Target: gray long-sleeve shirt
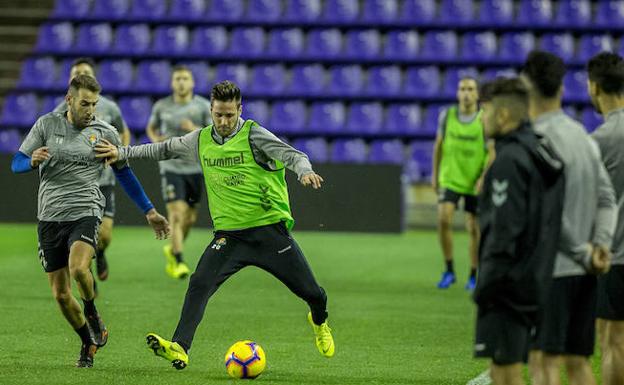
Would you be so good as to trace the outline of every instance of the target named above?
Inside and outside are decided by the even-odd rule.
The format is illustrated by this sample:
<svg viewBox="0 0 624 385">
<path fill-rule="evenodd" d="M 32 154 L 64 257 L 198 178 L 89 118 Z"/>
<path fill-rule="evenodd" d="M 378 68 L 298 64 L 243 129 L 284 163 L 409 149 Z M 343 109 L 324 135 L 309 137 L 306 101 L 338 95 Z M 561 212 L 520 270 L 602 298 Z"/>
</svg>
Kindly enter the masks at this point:
<svg viewBox="0 0 624 385">
<path fill-rule="evenodd" d="M 614 188 L 617 200 L 618 212 L 618 220 L 612 247 L 613 253 L 612 265 L 624 265 L 624 108 L 612 111 L 607 114 L 605 121 L 592 135 L 600 147 L 603 162 L 610 177 Z"/>
<path fill-rule="evenodd" d="M 282 141 L 264 127 L 258 126 L 253 126 L 250 131 L 249 136 L 252 151 L 256 162 L 266 165 L 273 170 L 277 169 L 275 160 L 282 162 L 288 169 L 296 173 L 299 179 L 306 174 L 313 172 L 311 164 L 306 154 L 295 149 Z M 119 160 L 134 159 L 149 159 L 153 160 L 176 159 L 183 159 L 189 162 L 195 162 L 200 166 L 199 153 L 199 136 L 201 131 L 208 128 L 197 130 L 180 137 L 173 137 L 163 142 L 119 148 Z M 224 138 L 219 136 L 213 128 L 211 133 L 216 142 L 223 144 L 236 135 L 242 127 L 244 120 L 240 118 L 236 130 L 229 136 Z"/>
<path fill-rule="evenodd" d="M 549 138 L 564 163 L 565 193 L 561 235 L 554 270 L 554 277 L 576 276 L 586 274 L 591 265 L 588 243 L 611 246 L 616 223 L 616 203 L 614 190 L 606 170 L 602 163 L 598 146 L 588 134 L 582 125 L 565 114 L 562 110 L 541 114 L 534 122 L 535 131 Z"/>
</svg>

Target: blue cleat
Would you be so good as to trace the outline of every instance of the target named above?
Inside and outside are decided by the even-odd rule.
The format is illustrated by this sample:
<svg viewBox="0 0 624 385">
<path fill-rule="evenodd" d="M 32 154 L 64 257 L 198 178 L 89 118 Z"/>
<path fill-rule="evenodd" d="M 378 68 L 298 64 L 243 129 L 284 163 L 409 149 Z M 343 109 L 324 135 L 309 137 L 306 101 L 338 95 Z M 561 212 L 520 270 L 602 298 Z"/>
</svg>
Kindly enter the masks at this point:
<svg viewBox="0 0 624 385">
<path fill-rule="evenodd" d="M 473 291 L 475 289 L 476 285 L 476 277 L 470 277 L 465 286 L 465 290 L 469 291 Z"/>
<path fill-rule="evenodd" d="M 438 282 L 437 287 L 440 289 L 448 289 L 452 284 L 456 282 L 456 278 L 454 273 L 449 271 L 445 271 L 447 272 L 444 272 L 440 281 Z"/>
</svg>

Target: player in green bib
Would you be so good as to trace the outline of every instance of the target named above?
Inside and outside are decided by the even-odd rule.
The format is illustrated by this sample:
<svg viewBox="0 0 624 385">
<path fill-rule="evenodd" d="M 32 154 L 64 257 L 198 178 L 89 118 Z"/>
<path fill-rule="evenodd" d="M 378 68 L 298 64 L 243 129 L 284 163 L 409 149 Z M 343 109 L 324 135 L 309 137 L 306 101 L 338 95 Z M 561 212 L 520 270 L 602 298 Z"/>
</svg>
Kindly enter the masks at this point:
<svg viewBox="0 0 624 385">
<path fill-rule="evenodd" d="M 245 266 L 253 265 L 265 270 L 280 280 L 295 294 L 307 302 L 310 308 L 308 319 L 314 331 L 317 348 L 324 357 L 333 357 L 334 343 L 327 321 L 326 294 L 317 282 L 301 250 L 289 233 L 294 223 L 289 204 L 289 197 L 285 179 L 285 168 L 295 171 L 302 185 L 320 189 L 323 179 L 314 172 L 306 155 L 281 141 L 277 137 L 254 121 L 241 119 L 242 107 L 240 90 L 235 84 L 225 81 L 215 85 L 211 92 L 211 115 L 213 124 L 180 137 L 175 137 L 163 142 L 131 147 L 118 147 L 108 144 L 96 146 L 98 157 L 108 158 L 107 162 L 123 159 L 138 158 L 157 160 L 174 159 L 193 160 L 201 165 L 215 231 L 213 240 L 207 247 L 191 277 L 178 325 L 171 341 L 152 333 L 147 335 L 148 346 L 158 355 L 170 361 L 176 369 L 184 369 L 188 363 L 188 353 L 196 330 L 202 318 L 208 300 L 225 280 Z"/>
<path fill-rule="evenodd" d="M 479 116 L 477 81 L 471 77 L 464 77 L 459 81 L 457 93 L 458 105 L 451 106 L 440 114 L 438 132 L 434 148 L 432 186 L 439 195 L 438 202 L 438 228 L 439 238 L 446 265 L 446 268 L 437 286 L 441 289 L 448 289 L 456 280 L 453 262 L 452 222 L 454 213 L 460 200 L 463 200 L 463 208 L 466 213 L 466 225 L 470 238 L 469 250 L 471 265 L 469 280 L 464 287 L 468 290 L 473 290 L 476 283 L 477 253 L 479 237 L 477 219 L 477 195 L 481 179 L 489 159 L 488 152 L 493 150 L 487 143 Z"/>
</svg>

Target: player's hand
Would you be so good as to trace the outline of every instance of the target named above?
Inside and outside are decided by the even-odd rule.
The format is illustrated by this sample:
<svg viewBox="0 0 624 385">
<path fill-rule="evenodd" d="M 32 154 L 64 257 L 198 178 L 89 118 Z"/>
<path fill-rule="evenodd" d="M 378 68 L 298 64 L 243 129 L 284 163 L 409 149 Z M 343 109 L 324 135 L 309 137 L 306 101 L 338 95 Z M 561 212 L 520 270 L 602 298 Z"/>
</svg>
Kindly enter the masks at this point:
<svg viewBox="0 0 624 385">
<path fill-rule="evenodd" d="M 479 177 L 475 185 L 475 188 L 477 193 L 481 193 L 483 186 L 484 179 L 483 177 Z"/>
<path fill-rule="evenodd" d="M 196 127 L 192 121 L 188 119 L 183 119 L 180 123 L 180 128 L 184 131 L 188 133 L 193 131 L 197 128 Z"/>
<path fill-rule="evenodd" d="M 32 168 L 36 168 L 37 167 L 46 160 L 50 158 L 49 148 L 47 146 L 43 146 L 33 151 L 31 155 L 31 159 L 30 163 Z"/>
<path fill-rule="evenodd" d="M 608 247 L 601 245 L 592 245 L 591 258 L 593 272 L 597 274 L 604 274 L 608 272 L 610 268 L 611 264 L 611 260 L 612 254 Z"/>
<path fill-rule="evenodd" d="M 146 214 L 146 218 L 148 222 L 153 229 L 155 233 L 157 239 L 162 240 L 168 238 L 170 231 L 169 224 L 166 218 L 160 214 L 153 208 Z"/>
<path fill-rule="evenodd" d="M 101 141 L 96 145 L 94 149 L 96 153 L 96 158 L 104 158 L 107 166 L 113 163 L 117 162 L 119 155 L 118 148 L 114 145 L 105 139 L 101 139 Z"/>
<path fill-rule="evenodd" d="M 317 189 L 321 187 L 321 183 L 324 182 L 323 178 L 319 175 L 313 172 L 312 172 L 305 175 L 301 177 L 301 183 L 303 186 L 307 186 L 312 185 L 313 189 Z"/>
</svg>

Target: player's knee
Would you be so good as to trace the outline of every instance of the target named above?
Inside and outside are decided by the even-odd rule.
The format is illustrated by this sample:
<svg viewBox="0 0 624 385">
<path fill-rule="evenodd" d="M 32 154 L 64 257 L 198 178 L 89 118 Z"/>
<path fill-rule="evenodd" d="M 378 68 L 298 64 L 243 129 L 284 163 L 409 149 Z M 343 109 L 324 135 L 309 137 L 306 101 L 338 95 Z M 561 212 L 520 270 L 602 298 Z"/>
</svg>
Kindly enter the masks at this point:
<svg viewBox="0 0 624 385">
<path fill-rule="evenodd" d="M 101 249 L 106 249 L 109 245 L 110 244 L 112 239 L 112 235 L 111 232 L 107 231 L 101 231 L 98 236 L 98 248 Z"/>
<path fill-rule="evenodd" d="M 183 224 L 184 222 L 184 215 L 178 208 L 171 210 L 169 214 L 169 220 L 172 224 L 179 225 Z"/>
<path fill-rule="evenodd" d="M 439 220 L 438 218 L 438 223 L 441 229 L 450 229 L 452 224 L 452 217 L 450 216 L 444 215 L 440 215 Z"/>
<path fill-rule="evenodd" d="M 58 290 L 53 292 L 53 294 L 54 298 L 59 305 L 63 306 L 67 304 L 71 301 L 71 295 L 72 297 L 71 291 L 65 290 Z"/>
<path fill-rule="evenodd" d="M 565 358 L 565 363 L 566 369 L 569 375 L 569 376 L 573 376 L 580 375 L 586 372 L 590 365 L 588 357 L 576 356 L 569 356 Z"/>
<path fill-rule="evenodd" d="M 78 279 L 88 274 L 91 274 L 89 268 L 78 264 L 74 265 L 70 265 L 69 267 L 69 271 L 70 275 L 73 279 Z"/>
</svg>

